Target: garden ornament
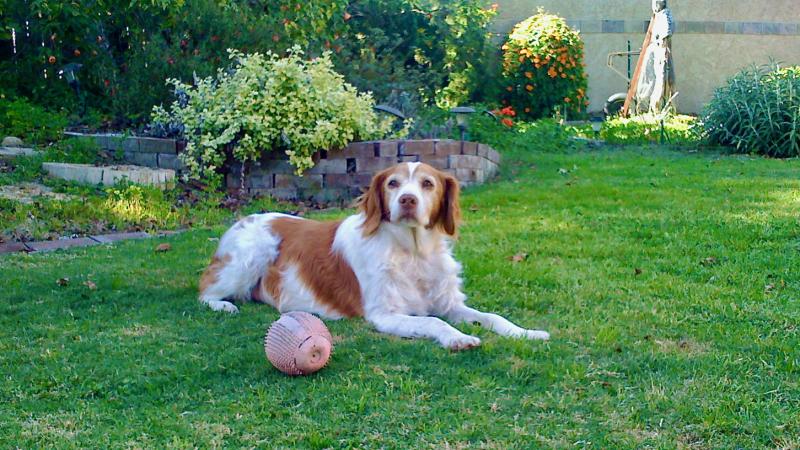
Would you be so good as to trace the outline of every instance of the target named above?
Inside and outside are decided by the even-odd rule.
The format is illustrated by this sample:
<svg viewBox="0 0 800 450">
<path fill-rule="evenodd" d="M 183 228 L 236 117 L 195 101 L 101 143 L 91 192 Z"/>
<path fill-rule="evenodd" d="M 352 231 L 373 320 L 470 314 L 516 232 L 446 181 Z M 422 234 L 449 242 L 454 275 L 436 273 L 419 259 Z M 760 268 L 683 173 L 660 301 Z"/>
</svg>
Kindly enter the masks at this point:
<svg viewBox="0 0 800 450">
<path fill-rule="evenodd" d="M 675 27 L 673 18 L 670 10 L 667 6 L 666 0 L 652 0 L 652 7 L 654 15 L 650 42 L 641 57 L 644 61 L 639 77 L 636 90 L 637 110 L 642 110 L 646 108 L 648 112 L 655 113 L 665 104 L 665 100 L 671 97 L 674 89 L 675 78 L 673 62 L 671 51 L 671 40 Z"/>
<path fill-rule="evenodd" d="M 328 329 L 320 319 L 309 313 L 296 311 L 283 314 L 279 319 L 270 326 L 265 337 L 264 345 L 267 358 L 274 366 L 282 372 L 289 375 L 306 375 L 316 372 L 325 366 L 329 359 L 332 349 L 332 337 Z"/>
</svg>

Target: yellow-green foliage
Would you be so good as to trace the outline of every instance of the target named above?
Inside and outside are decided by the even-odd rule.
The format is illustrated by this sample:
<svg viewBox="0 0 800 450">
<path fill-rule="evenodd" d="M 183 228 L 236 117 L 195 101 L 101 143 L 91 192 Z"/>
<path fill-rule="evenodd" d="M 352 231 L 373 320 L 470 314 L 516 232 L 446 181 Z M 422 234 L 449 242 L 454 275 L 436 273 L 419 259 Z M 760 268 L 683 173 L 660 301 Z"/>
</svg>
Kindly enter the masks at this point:
<svg viewBox="0 0 800 450">
<path fill-rule="evenodd" d="M 388 131 L 388 127 L 378 121 L 372 109 L 373 99 L 369 93 L 360 94 L 333 70 L 329 54 L 310 60 L 304 60 L 302 51 L 295 47 L 284 59 L 272 53 L 246 55 L 234 50 L 228 50 L 234 64 L 230 70 L 220 70 L 215 78 L 197 79 L 194 86 L 172 79 L 167 81 L 175 87 L 178 99 L 173 103 L 169 112 L 160 107 L 154 108 L 154 121 L 182 123 L 188 144 L 182 158 L 192 177 L 214 179 L 229 153 L 239 162 L 256 161 L 264 152 L 284 150 L 299 174 L 313 166 L 312 156 L 316 151 L 343 148 L 350 141 L 377 137 Z"/>
<path fill-rule="evenodd" d="M 652 114 L 645 114 L 628 118 L 620 117 L 611 118 L 602 125 L 601 136 L 606 142 L 614 144 L 644 144 L 660 142 L 662 140 L 660 119 Z M 696 117 L 684 115 L 671 115 L 664 119 L 664 139 L 673 144 L 699 144 L 702 140 L 702 131 L 698 125 Z"/>
<path fill-rule="evenodd" d="M 565 106 L 572 111 L 581 111 L 587 103 L 586 96 L 587 81 L 583 65 L 583 43 L 578 32 L 570 28 L 563 18 L 540 11 L 537 14 L 517 24 L 502 47 L 503 53 L 504 103 L 512 106 L 521 117 L 538 118 L 550 115 L 554 110 Z"/>
</svg>

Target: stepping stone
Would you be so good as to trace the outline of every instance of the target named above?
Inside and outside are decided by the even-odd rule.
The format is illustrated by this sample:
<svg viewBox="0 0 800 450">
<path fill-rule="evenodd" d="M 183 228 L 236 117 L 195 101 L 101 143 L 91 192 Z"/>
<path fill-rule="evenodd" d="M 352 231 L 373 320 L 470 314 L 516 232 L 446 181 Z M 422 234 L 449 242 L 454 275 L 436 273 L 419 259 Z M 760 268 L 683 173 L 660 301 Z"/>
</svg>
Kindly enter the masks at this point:
<svg viewBox="0 0 800 450">
<path fill-rule="evenodd" d="M 23 243 L 19 242 L 10 242 L 6 243 L 0 243 L 0 254 L 7 253 L 26 252 L 31 250 Z"/>
<path fill-rule="evenodd" d="M 163 187 L 175 181 L 175 171 L 170 169 L 155 169 L 146 167 L 129 165 L 97 166 L 85 164 L 55 163 L 47 162 L 42 166 L 51 176 L 71 181 L 95 185 L 100 184 L 107 186 L 112 186 L 123 180 L 145 185 Z"/>
<path fill-rule="evenodd" d="M 151 235 L 145 232 L 129 232 L 125 233 L 118 233 L 102 235 L 94 235 L 90 238 L 101 243 L 106 244 L 124 240 L 149 238 Z"/>
<path fill-rule="evenodd" d="M 12 136 L 6 136 L 2 141 L 2 146 L 5 147 L 22 147 L 24 142 L 20 139 L 16 137 Z"/>
<path fill-rule="evenodd" d="M 48 241 L 30 242 L 26 244 L 34 251 L 42 252 L 75 247 L 81 247 L 93 245 L 99 245 L 100 243 L 90 238 L 76 238 L 72 239 L 68 239 Z"/>
<path fill-rule="evenodd" d="M 33 156 L 41 153 L 31 148 L 17 147 L 12 147 L 2 146 L 0 149 L 0 159 L 4 159 L 9 160 L 15 158 L 19 156 Z"/>
</svg>

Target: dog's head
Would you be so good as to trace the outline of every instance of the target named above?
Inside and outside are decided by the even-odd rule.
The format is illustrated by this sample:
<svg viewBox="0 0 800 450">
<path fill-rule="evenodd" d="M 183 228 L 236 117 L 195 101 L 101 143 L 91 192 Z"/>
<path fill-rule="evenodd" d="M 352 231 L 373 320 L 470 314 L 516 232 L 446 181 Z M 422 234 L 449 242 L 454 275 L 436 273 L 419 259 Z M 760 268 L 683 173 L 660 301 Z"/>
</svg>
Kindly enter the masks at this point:
<svg viewBox="0 0 800 450">
<path fill-rule="evenodd" d="M 421 227 L 438 230 L 451 236 L 455 236 L 460 219 L 459 196 L 459 183 L 454 177 L 423 163 L 402 163 L 376 174 L 373 178 L 369 189 L 359 200 L 359 206 L 366 216 L 363 228 L 364 235 L 369 236 L 375 234 L 383 221 L 411 227 Z"/>
</svg>

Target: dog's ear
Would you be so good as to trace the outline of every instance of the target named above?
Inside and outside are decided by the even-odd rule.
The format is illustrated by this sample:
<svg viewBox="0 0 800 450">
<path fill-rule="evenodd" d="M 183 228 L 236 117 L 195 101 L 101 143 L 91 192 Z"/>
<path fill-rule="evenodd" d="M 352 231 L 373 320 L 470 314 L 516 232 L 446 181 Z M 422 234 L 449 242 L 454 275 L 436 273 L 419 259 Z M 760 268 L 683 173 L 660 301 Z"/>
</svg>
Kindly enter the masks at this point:
<svg viewBox="0 0 800 450">
<path fill-rule="evenodd" d="M 363 236 L 368 237 L 374 235 L 383 220 L 388 220 L 388 212 L 385 203 L 384 183 L 389 174 L 389 170 L 384 170 L 373 177 L 368 191 L 360 197 L 357 203 L 359 208 L 366 216 L 363 226 Z"/>
<path fill-rule="evenodd" d="M 436 223 L 446 234 L 455 237 L 457 233 L 457 228 L 461 220 L 461 213 L 459 203 L 460 188 L 458 180 L 454 177 L 450 175 L 442 175 L 443 179 L 443 186 L 444 190 L 442 196 L 441 203 Z"/>
</svg>

